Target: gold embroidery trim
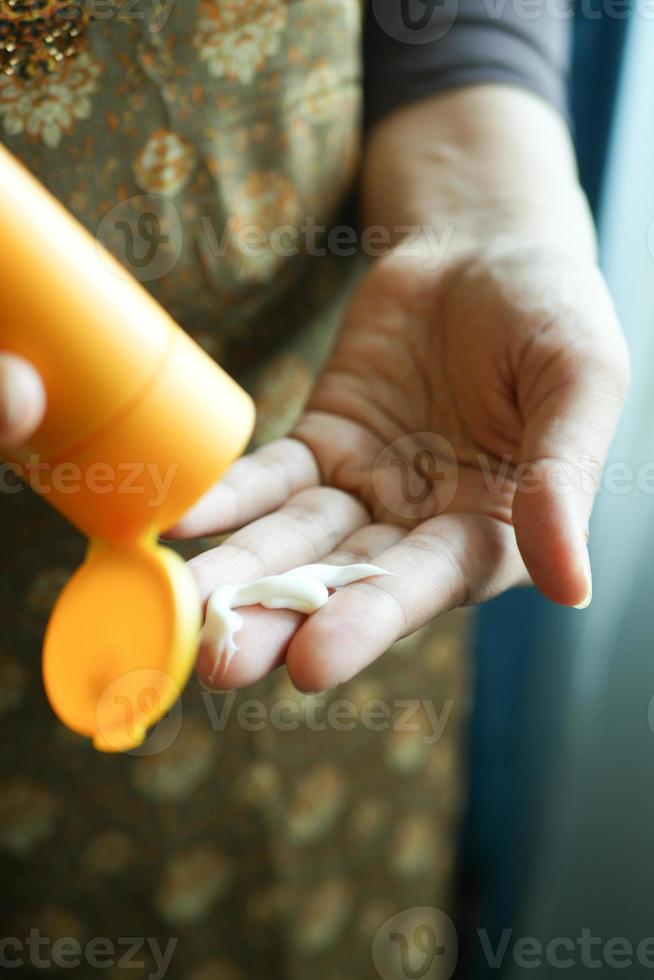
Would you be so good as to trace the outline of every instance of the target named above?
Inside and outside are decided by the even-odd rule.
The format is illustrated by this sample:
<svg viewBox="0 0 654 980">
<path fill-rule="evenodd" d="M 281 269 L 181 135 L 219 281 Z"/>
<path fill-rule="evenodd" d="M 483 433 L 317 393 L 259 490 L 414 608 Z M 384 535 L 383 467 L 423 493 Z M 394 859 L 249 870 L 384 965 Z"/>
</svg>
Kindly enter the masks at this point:
<svg viewBox="0 0 654 980">
<path fill-rule="evenodd" d="M 0 71 L 6 75 L 28 79 L 58 72 L 67 59 L 75 57 L 83 46 L 84 31 L 92 17 L 79 0 L 4 0 L 0 0 Z"/>
</svg>

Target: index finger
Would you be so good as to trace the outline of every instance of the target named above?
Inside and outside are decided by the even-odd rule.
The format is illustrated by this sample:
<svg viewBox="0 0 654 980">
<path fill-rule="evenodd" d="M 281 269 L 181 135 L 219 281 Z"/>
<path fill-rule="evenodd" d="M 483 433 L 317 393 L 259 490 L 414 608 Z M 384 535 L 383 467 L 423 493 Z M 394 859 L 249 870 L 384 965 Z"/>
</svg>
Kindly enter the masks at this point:
<svg viewBox="0 0 654 980">
<path fill-rule="evenodd" d="M 284 438 L 268 444 L 236 461 L 224 475 L 166 536 L 171 539 L 190 538 L 225 533 L 270 513 L 299 491 L 320 483 L 320 474 L 314 456 L 305 444 L 293 438 Z"/>
</svg>

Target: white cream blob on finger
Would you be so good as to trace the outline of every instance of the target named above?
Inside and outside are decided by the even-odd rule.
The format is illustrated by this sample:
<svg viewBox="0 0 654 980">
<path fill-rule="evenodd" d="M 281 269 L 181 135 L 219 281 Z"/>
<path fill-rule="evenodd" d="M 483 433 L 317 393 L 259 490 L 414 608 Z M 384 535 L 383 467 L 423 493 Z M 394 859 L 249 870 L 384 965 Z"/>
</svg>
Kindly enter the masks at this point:
<svg viewBox="0 0 654 980">
<path fill-rule="evenodd" d="M 329 598 L 329 589 L 336 589 L 367 578 L 390 574 L 382 568 L 369 564 L 357 564 L 346 566 L 314 564 L 299 567 L 278 575 L 266 577 L 252 583 L 240 586 L 228 585 L 221 586 L 212 593 L 207 604 L 205 622 L 201 632 L 200 644 L 211 652 L 214 659 L 214 665 L 209 681 L 213 681 L 219 670 L 225 672 L 238 648 L 234 639 L 242 625 L 242 616 L 235 611 L 236 607 L 255 605 L 259 604 L 269 609 L 287 609 L 305 614 L 311 614 L 326 604 Z"/>
</svg>

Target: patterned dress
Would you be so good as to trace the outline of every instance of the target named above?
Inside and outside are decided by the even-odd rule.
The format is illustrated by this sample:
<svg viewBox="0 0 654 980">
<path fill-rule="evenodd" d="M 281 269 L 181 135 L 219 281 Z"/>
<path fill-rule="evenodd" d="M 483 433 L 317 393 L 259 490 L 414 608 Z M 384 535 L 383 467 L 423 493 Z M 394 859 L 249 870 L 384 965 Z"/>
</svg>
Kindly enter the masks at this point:
<svg viewBox="0 0 654 980">
<path fill-rule="evenodd" d="M 26 491 L 3 494 L 0 503 L 0 866 L 4 936 L 89 939 L 139 937 L 176 942 L 167 975 L 175 980 L 364 980 L 375 975 L 370 946 L 382 923 L 404 908 L 447 904 L 462 800 L 461 741 L 467 713 L 466 616 L 457 612 L 404 641 L 355 680 L 323 697 L 301 697 L 281 671 L 240 695 L 209 695 L 193 680 L 164 728 L 163 742 L 130 755 L 102 755 L 58 724 L 45 700 L 38 666 L 43 628 L 58 591 L 82 558 L 84 541 L 42 501 Z M 100 237 L 189 332 L 255 395 L 259 415 L 256 443 L 288 431 L 331 345 L 341 309 L 361 268 L 360 259 L 325 254 L 324 230 L 337 220 L 356 176 L 361 130 L 360 3 L 356 0 L 190 0 L 86 5 L 104 14 L 63 21 L 62 4 L 1 2 L 0 138 L 94 234 Z M 114 958 L 100 969 L 87 960 L 61 971 L 65 976 L 136 980 L 156 973 L 151 948 L 146 942 L 129 963 Z M 325 721 L 329 705 L 343 699 L 355 706 L 355 724 L 344 730 Z M 241 707 L 254 698 L 268 714 L 263 726 L 244 722 Z M 390 704 L 390 722 L 365 723 L 371 704 Z M 60 16 L 55 35 L 25 20 Z M 215 542 L 204 540 L 180 547 L 188 557 Z M 271 234 L 285 227 L 289 240 L 272 248 Z M 44 975 L 28 958 L 22 976 Z M 298 229 L 302 248 L 287 247 Z M 252 228 L 265 244 L 252 246 Z M 436 732 L 434 711 L 445 724 Z"/>
</svg>

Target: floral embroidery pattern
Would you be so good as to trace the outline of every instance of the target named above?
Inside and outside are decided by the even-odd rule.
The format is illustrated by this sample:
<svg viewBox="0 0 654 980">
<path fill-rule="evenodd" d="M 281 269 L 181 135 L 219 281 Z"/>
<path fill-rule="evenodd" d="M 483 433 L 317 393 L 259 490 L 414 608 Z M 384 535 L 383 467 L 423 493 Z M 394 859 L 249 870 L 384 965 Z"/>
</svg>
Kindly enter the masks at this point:
<svg viewBox="0 0 654 980">
<path fill-rule="evenodd" d="M 277 248 L 273 247 L 272 236 L 280 233 L 283 228 L 296 227 L 300 220 L 301 210 L 299 198 L 295 187 L 284 175 L 269 171 L 253 171 L 237 188 L 230 201 L 230 241 L 228 257 L 238 278 L 248 280 L 264 281 L 270 279 L 279 265 L 283 262 L 283 251 L 286 244 L 282 238 Z"/>
<path fill-rule="evenodd" d="M 181 136 L 169 130 L 159 129 L 153 133 L 135 157 L 133 167 L 135 177 L 139 185 L 146 191 L 172 197 L 180 191 L 188 181 L 195 167 L 195 153 L 191 145 Z"/>
<path fill-rule="evenodd" d="M 92 104 L 91 97 L 97 91 L 97 81 L 101 73 L 101 66 L 85 51 L 74 59 L 68 62 L 59 74 L 47 75 L 29 80 L 0 75 L 0 113 L 6 133 L 12 136 L 23 134 L 35 141 L 41 140 L 46 146 L 53 148 L 58 146 L 63 136 L 72 134 L 77 120 L 89 119 Z"/>
<path fill-rule="evenodd" d="M 303 120 L 315 124 L 323 124 L 328 123 L 345 110 L 351 110 L 356 101 L 356 88 L 349 82 L 343 80 L 333 66 L 326 62 L 321 62 L 299 83 L 289 86 L 285 99 L 285 109 L 290 114 L 297 112 Z"/>
<path fill-rule="evenodd" d="M 236 80 L 243 84 L 249 84 L 266 61 L 280 50 L 281 37 L 287 21 L 286 3 L 279 0 L 204 0 L 200 6 L 199 26 L 193 41 L 199 51 L 200 59 L 206 62 L 209 73 L 212 77 Z"/>
</svg>

